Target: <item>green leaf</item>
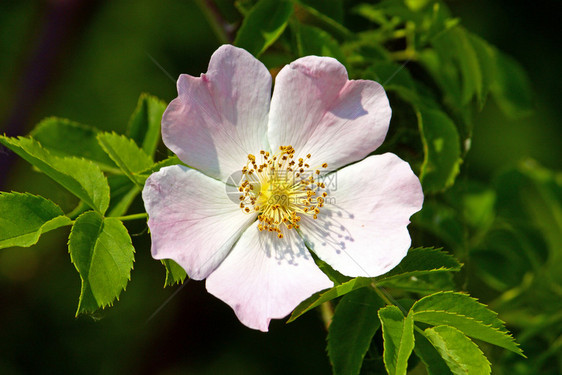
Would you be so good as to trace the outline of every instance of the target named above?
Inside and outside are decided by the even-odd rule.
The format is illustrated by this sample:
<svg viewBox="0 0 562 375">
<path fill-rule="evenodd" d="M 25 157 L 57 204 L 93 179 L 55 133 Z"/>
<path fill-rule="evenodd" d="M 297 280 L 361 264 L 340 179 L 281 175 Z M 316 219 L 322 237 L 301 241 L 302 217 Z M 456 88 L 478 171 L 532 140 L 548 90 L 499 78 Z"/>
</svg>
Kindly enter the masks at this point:
<svg viewBox="0 0 562 375">
<path fill-rule="evenodd" d="M 137 181 L 144 183 L 149 176 L 153 173 L 157 172 L 162 168 L 168 166 L 177 165 L 179 164 L 187 166 L 176 156 L 174 155 L 156 163 L 139 173 L 138 173 L 136 177 Z"/>
<path fill-rule="evenodd" d="M 346 276 L 335 270 L 327 263 L 318 258 L 318 257 L 314 252 L 310 251 L 313 259 L 316 264 L 320 269 L 330 280 L 334 282 L 334 285 L 339 285 L 348 282 L 353 278 Z"/>
<path fill-rule="evenodd" d="M 318 28 L 311 26 L 309 26 L 295 22 L 296 23 L 292 23 L 292 27 L 295 31 L 297 44 L 297 49 L 300 56 L 307 56 L 312 55 L 323 56 L 327 56 L 335 58 L 340 62 L 345 65 L 345 56 L 336 40 L 326 32 Z"/>
<path fill-rule="evenodd" d="M 455 64 L 451 63 L 448 59 L 444 59 L 436 50 L 427 48 L 419 53 L 419 61 L 430 74 L 438 85 L 443 95 L 443 101 L 452 108 L 459 108 L 463 106 L 462 99 L 462 89 L 458 70 Z"/>
<path fill-rule="evenodd" d="M 293 11 L 293 5 L 292 1 L 286 0 L 260 0 L 251 10 L 244 20 L 237 34 L 234 44 L 239 47 L 244 48 L 255 56 L 262 54 L 270 45 L 274 43 L 284 30 Z"/>
<path fill-rule="evenodd" d="M 453 275 L 449 272 L 435 272 L 407 278 L 402 278 L 394 279 L 384 283 L 384 288 L 397 289 L 422 295 L 426 295 L 445 290 L 454 290 L 456 286 L 453 280 Z"/>
<path fill-rule="evenodd" d="M 147 155 L 144 151 L 137 146 L 134 140 L 123 135 L 119 135 L 115 133 L 99 133 L 98 138 L 99 144 L 115 163 L 133 183 L 142 188 L 144 181 L 139 181 L 135 174 L 153 166 L 153 161 L 151 157 Z"/>
<path fill-rule="evenodd" d="M 460 105 L 464 105 L 468 103 L 474 95 L 482 96 L 482 74 L 477 54 L 474 49 L 469 39 L 468 34 L 462 27 L 458 26 L 447 31 L 432 39 L 432 44 L 440 58 L 443 70 L 439 72 L 433 72 L 439 74 L 449 74 L 452 79 L 456 78 L 460 74 L 461 85 L 460 100 Z"/>
<path fill-rule="evenodd" d="M 427 339 L 423 334 L 414 331 L 415 343 L 414 351 L 416 355 L 420 358 L 425 365 L 429 375 L 447 375 L 452 374 L 447 364 L 431 343 Z"/>
<path fill-rule="evenodd" d="M 150 156 L 153 157 L 160 139 L 160 132 L 162 115 L 166 108 L 166 104 L 162 101 L 155 97 L 147 94 L 141 94 L 136 108 L 129 121 L 128 130 L 128 134 L 145 153 Z"/>
<path fill-rule="evenodd" d="M 503 322 L 498 318 L 496 313 L 490 310 L 484 305 L 480 303 L 475 299 L 465 294 L 456 292 L 440 292 L 425 297 L 417 301 L 412 307 L 410 311 L 415 321 L 421 322 L 433 325 L 443 324 L 453 326 L 460 330 L 469 336 L 504 348 L 518 354 L 523 355 L 521 350 L 513 338 L 506 329 Z"/>
<path fill-rule="evenodd" d="M 426 193 L 442 191 L 453 184 L 456 176 L 459 172 L 462 160 L 460 157 L 461 153 L 459 136 L 455 125 L 447 115 L 439 110 L 421 108 L 417 113 L 419 126 L 422 137 L 424 152 L 424 161 L 422 165 L 420 179 Z"/>
<path fill-rule="evenodd" d="M 456 328 L 444 325 L 426 329 L 424 332 L 425 337 L 429 340 L 445 361 L 453 374 L 465 375 L 468 374 L 491 374 L 491 369 L 488 360 L 480 350 L 477 345 Z"/>
<path fill-rule="evenodd" d="M 478 99 L 479 99 L 480 108 L 482 108 L 486 100 L 489 91 L 496 78 L 496 67 L 493 48 L 484 40 L 476 35 L 468 32 L 466 34 L 476 54 L 480 68 L 482 81 Z"/>
<path fill-rule="evenodd" d="M 54 117 L 50 117 L 40 122 L 30 134 L 36 140 L 53 155 L 62 157 L 67 156 L 73 156 L 94 161 L 103 171 L 115 171 L 115 165 L 99 145 L 96 137 L 99 131 L 92 127 L 68 120 Z"/>
<path fill-rule="evenodd" d="M 88 206 L 102 214 L 107 210 L 109 202 L 109 187 L 106 179 L 99 167 L 90 161 L 73 157 L 68 157 L 64 158 L 53 156 L 32 138 L 11 138 L 0 135 L 0 142 L 24 159 L 36 167 L 79 198 L 83 200 Z"/>
<path fill-rule="evenodd" d="M 79 273 L 82 283 L 78 308 L 76 314 L 89 313 L 113 304 L 114 300 L 119 298 L 120 292 L 124 290 L 130 278 L 130 272 L 133 266 L 134 258 L 134 249 L 129 234 L 121 221 L 114 218 L 104 218 L 96 212 L 88 211 L 76 219 L 69 238 L 69 250 L 71 259 Z"/>
<path fill-rule="evenodd" d="M 380 322 L 376 318 L 377 311 L 385 305 L 384 301 L 370 288 L 363 288 L 346 295 L 337 305 L 332 321 L 329 327 L 327 349 L 328 355 L 332 364 L 334 374 L 351 375 L 359 374 L 363 360 L 370 346 L 373 337 L 380 326 Z"/>
<path fill-rule="evenodd" d="M 426 248 L 416 248 L 410 250 L 404 259 L 396 267 L 386 274 L 376 278 L 377 285 L 394 279 L 408 277 L 417 276 L 437 272 L 442 272 L 459 271 L 462 265 L 452 256 L 440 249 Z"/>
<path fill-rule="evenodd" d="M 463 139 L 469 138 L 472 130 L 470 123 L 470 111 L 467 105 L 474 96 L 484 101 L 486 89 L 483 85 L 484 80 L 488 77 L 488 73 L 482 73 L 481 59 L 476 49 L 471 41 L 467 32 L 461 26 L 456 26 L 457 20 L 449 18 L 446 11 L 442 11 L 445 7 L 442 2 L 431 8 L 438 9 L 430 18 L 431 26 L 427 38 L 423 36 L 419 39 L 428 39 L 434 48 L 426 48 L 424 42 L 418 49 L 417 60 L 430 74 L 435 82 L 439 87 L 443 97 L 443 101 L 455 115 L 463 119 L 464 129 L 459 126 Z"/>
<path fill-rule="evenodd" d="M 496 79 L 491 88 L 491 92 L 503 112 L 509 117 L 516 118 L 528 115 L 533 111 L 532 95 L 532 91 L 528 76 L 524 70 L 517 61 L 497 50 L 495 51 L 496 73 Z"/>
<path fill-rule="evenodd" d="M 411 93 L 415 93 L 415 83 L 409 72 L 405 67 L 390 61 L 377 60 L 367 69 L 366 74 L 371 74 L 373 78 L 384 86 L 385 90 L 399 90 L 402 88 L 406 88 Z M 409 98 L 412 103 L 416 105 L 414 98 Z"/>
<path fill-rule="evenodd" d="M 385 307 L 378 311 L 378 315 L 382 325 L 382 330 L 384 342 L 384 360 L 385 366 L 389 375 L 405 375 L 407 371 L 408 360 L 414 347 L 414 341 L 413 320 L 410 314 L 406 318 L 398 307 L 391 305 Z"/>
<path fill-rule="evenodd" d="M 306 312 L 320 305 L 324 302 L 340 297 L 352 291 L 367 286 L 373 281 L 368 278 L 358 277 L 329 289 L 328 290 L 316 293 L 301 303 L 296 307 L 287 323 L 292 322 Z"/>
<path fill-rule="evenodd" d="M 181 284 L 186 280 L 187 274 L 185 270 L 179 265 L 174 261 L 170 259 L 165 259 L 160 262 L 165 266 L 166 272 L 166 277 L 164 286 L 172 286 L 176 284 Z"/>
<path fill-rule="evenodd" d="M 484 231 L 488 229 L 494 221 L 495 213 L 496 194 L 493 190 L 484 185 L 471 181 L 466 180 L 462 185 L 458 184 L 448 191 L 447 198 L 451 205 L 456 211 L 461 213 L 463 221 L 473 228 Z"/>
<path fill-rule="evenodd" d="M 23 247 L 28 247 L 37 243 L 41 234 L 63 226 L 70 225 L 71 221 L 55 203 L 43 197 L 29 194 L 0 192 L 0 212 L 2 213 L 0 217 L 0 249 L 5 248 L 18 246 Z"/>
<path fill-rule="evenodd" d="M 459 217 L 458 210 L 435 200 L 426 199 L 420 212 L 414 216 L 412 221 L 417 226 L 424 229 L 444 242 L 450 249 L 457 249 L 465 247 L 465 227 Z"/>
</svg>

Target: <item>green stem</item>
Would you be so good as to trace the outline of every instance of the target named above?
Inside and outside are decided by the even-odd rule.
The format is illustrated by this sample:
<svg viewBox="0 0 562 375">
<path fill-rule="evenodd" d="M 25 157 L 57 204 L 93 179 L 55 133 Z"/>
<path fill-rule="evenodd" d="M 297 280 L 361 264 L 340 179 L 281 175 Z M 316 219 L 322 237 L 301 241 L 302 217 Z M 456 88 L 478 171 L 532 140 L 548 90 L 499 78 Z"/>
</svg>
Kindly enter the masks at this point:
<svg viewBox="0 0 562 375">
<path fill-rule="evenodd" d="M 399 303 L 390 296 L 390 297 L 383 292 L 376 284 L 377 283 L 373 282 L 370 285 L 381 299 L 388 305 L 392 305 L 397 306 L 406 316 L 409 312 Z"/>
<path fill-rule="evenodd" d="M 379 289 L 377 285 L 374 282 L 370 284 L 371 286 L 380 298 L 388 305 L 394 305 L 394 303 Z"/>
<path fill-rule="evenodd" d="M 416 325 L 414 323 L 414 329 L 419 333 L 425 336 L 424 331 Z"/>
<path fill-rule="evenodd" d="M 333 318 L 334 312 L 334 311 L 333 307 L 329 300 L 320 305 L 321 311 L 322 320 L 323 320 L 326 330 L 328 330 Z"/>
<path fill-rule="evenodd" d="M 215 35 L 220 43 L 224 44 L 233 42 L 223 27 L 224 21 L 221 15 L 212 3 L 208 0 L 196 0 L 195 2 L 203 13 Z"/>
<path fill-rule="evenodd" d="M 144 219 L 148 218 L 148 214 L 146 213 L 137 213 L 139 214 L 134 214 L 116 217 L 113 218 L 118 219 L 122 221 L 127 221 L 140 219 Z"/>
</svg>

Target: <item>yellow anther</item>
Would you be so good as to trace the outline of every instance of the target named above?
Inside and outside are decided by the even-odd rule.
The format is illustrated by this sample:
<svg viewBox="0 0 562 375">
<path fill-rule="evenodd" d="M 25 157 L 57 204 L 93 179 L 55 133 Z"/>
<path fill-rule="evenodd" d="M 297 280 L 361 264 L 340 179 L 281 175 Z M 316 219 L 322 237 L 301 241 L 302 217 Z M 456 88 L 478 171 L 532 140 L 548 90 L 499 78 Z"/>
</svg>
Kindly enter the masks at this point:
<svg viewBox="0 0 562 375">
<path fill-rule="evenodd" d="M 315 180 L 316 176 L 320 175 L 320 169 L 315 169 L 311 173 L 305 169 L 311 168 L 304 158 L 294 159 L 295 149 L 290 145 L 286 146 L 280 146 L 278 151 L 271 155 L 268 151 L 260 150 L 258 156 L 259 160 L 252 154 L 248 154 L 248 161 L 242 169 L 242 180 L 238 188 L 240 195 L 240 208 L 246 213 L 257 212 L 258 230 L 276 233 L 278 238 L 283 238 L 283 225 L 287 230 L 298 229 L 303 214 L 316 219 L 328 193 L 323 191 L 324 185 Z M 307 153 L 306 159 L 310 159 L 312 155 Z M 322 168 L 327 167 L 327 163 L 323 163 Z"/>
</svg>

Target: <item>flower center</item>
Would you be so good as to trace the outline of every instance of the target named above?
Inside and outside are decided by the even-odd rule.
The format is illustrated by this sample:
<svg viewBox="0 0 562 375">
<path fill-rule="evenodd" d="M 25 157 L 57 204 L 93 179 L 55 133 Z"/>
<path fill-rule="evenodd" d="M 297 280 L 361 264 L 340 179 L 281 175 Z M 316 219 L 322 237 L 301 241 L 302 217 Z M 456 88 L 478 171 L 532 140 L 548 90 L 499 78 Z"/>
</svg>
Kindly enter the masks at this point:
<svg viewBox="0 0 562 375">
<path fill-rule="evenodd" d="M 243 167 L 241 181 L 238 189 L 240 193 L 240 207 L 245 213 L 258 212 L 258 230 L 263 231 L 275 232 L 279 238 L 283 238 L 282 227 L 289 229 L 298 229 L 302 216 L 307 215 L 316 220 L 325 202 L 327 194 L 324 183 L 320 181 L 320 168 L 327 168 L 327 163 L 322 164 L 319 168 L 311 168 L 307 162 L 311 155 L 295 160 L 294 155 L 295 151 L 293 146 L 280 146 L 278 153 L 272 154 L 261 149 L 258 160 L 255 155 L 249 154 L 247 164 Z"/>
</svg>

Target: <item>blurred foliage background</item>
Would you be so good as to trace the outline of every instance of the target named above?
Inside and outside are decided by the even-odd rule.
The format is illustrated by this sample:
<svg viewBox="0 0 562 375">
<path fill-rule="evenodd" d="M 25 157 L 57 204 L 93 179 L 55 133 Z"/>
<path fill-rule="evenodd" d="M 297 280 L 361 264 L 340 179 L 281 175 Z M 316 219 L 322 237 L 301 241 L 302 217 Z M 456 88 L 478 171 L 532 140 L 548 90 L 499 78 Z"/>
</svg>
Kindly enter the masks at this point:
<svg viewBox="0 0 562 375">
<path fill-rule="evenodd" d="M 61 231 L 47 233 L 36 247 L 5 249 L 0 252 L 0 374 L 44 373 L 273 374 L 301 373 L 324 374 L 331 372 L 325 352 L 325 328 L 315 312 L 286 326 L 282 321 L 272 322 L 268 335 L 250 330 L 240 324 L 229 307 L 206 293 L 203 283 L 191 281 L 184 287 L 164 288 L 164 268 L 150 257 L 149 237 L 143 222 L 127 223 L 137 252 L 132 279 L 120 301 L 94 318 L 86 317 L 73 318 L 80 289 L 79 277 L 69 260 L 65 244 L 68 233 Z M 471 261 L 485 266 L 467 266 L 465 272 L 477 275 L 466 289 L 496 310 L 512 329 L 531 360 L 511 363 L 509 354 L 500 357 L 507 373 L 509 368 L 517 373 L 557 373 L 561 365 L 554 359 L 562 346 L 561 283 L 562 266 L 560 175 L 553 174 L 548 170 L 559 170 L 562 157 L 562 106 L 558 103 L 562 89 L 558 70 L 562 63 L 556 26 L 561 8 L 558 2 L 538 1 L 531 6 L 501 0 L 478 2 L 457 0 L 447 2 L 454 16 L 459 17 L 464 27 L 518 60 L 527 71 L 533 90 L 534 113 L 507 119 L 492 99 L 475 117 L 472 145 L 454 189 L 435 205 L 449 202 L 448 208 L 459 204 L 454 195 L 470 189 L 474 203 L 467 219 L 499 222 L 495 216 L 519 220 L 521 227 L 497 227 L 483 232 L 458 229 L 473 240 Z M 56 116 L 122 133 L 142 91 L 169 101 L 176 96 L 175 79 L 181 72 L 196 75 L 205 72 L 210 55 L 233 30 L 217 37 L 209 20 L 217 10 L 208 1 L 103 1 L 99 0 L 23 1 L 8 0 L 0 2 L 0 132 L 11 136 L 27 134 L 43 117 Z M 73 210 L 75 201 L 55 187 L 54 183 L 2 148 L 0 152 L 0 191 L 28 191 L 54 200 L 66 211 Z M 448 231 L 450 240 L 444 247 L 455 247 L 456 219 L 451 218 L 446 226 L 428 228 L 423 245 L 431 246 L 438 230 Z M 215 2 L 235 16 L 227 22 L 237 27 L 236 11 L 229 0 Z M 345 9 L 334 8 L 343 15 L 356 1 L 343 1 Z M 143 203 L 138 199 L 133 207 L 130 212 L 140 212 Z M 554 279 L 537 277 L 545 268 Z M 430 211 L 417 217 L 420 223 Z M 486 226 L 475 222 L 475 229 Z"/>
</svg>

